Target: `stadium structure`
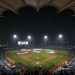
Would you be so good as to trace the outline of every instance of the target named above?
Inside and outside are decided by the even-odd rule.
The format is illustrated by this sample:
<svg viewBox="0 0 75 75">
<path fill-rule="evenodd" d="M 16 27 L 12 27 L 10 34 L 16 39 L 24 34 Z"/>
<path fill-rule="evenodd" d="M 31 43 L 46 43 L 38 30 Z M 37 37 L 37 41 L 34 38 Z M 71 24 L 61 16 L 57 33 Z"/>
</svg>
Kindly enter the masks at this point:
<svg viewBox="0 0 75 75">
<path fill-rule="evenodd" d="M 75 75 L 75 50 L 74 52 L 75 48 L 75 43 L 68 42 L 64 42 L 63 40 L 64 38 L 62 37 L 65 37 L 61 34 L 58 35 L 57 40 L 56 42 L 50 42 L 48 39 L 50 38 L 46 35 L 45 34 L 42 41 L 43 41 L 41 44 L 41 40 L 39 44 L 32 43 L 32 36 L 30 35 L 27 36 L 27 40 L 20 40 L 16 41 L 18 37 L 15 33 L 13 36 L 13 44 L 11 44 L 8 40 L 6 44 L 1 44 L 0 42 L 0 75 Z M 57 13 L 64 11 L 65 9 L 69 9 L 73 10 L 74 13 L 75 11 L 75 0 L 0 0 L 0 15 L 1 15 L 5 12 L 3 11 L 10 10 L 17 14 L 20 12 L 18 12 L 20 8 L 25 7 L 30 7 L 34 8 L 38 13 L 39 11 L 42 7 L 50 6 L 58 9 Z"/>
<path fill-rule="evenodd" d="M 51 6 L 56 8 L 59 10 L 56 12 L 61 12 L 66 9 L 70 9 L 74 11 L 75 13 L 75 1 L 73 0 L 1 0 L 0 3 L 0 15 L 2 15 L 4 11 L 9 10 L 13 11 L 14 13 L 18 14 L 18 10 L 23 7 L 30 6 L 28 7 L 33 7 L 33 8 L 37 10 L 35 11 L 39 11 L 40 8 L 47 6 Z"/>
<path fill-rule="evenodd" d="M 17 45 L 11 47 L 7 46 L 5 47 L 4 45 L 0 46 L 1 50 L 0 51 L 0 71 L 1 75 L 19 75 L 17 74 L 22 75 L 57 75 L 55 74 L 60 75 L 65 75 L 65 73 L 67 74 L 74 75 L 75 65 L 75 57 L 74 46 L 70 47 L 70 46 L 64 43 L 65 44 L 58 43 L 57 45 L 57 42 L 55 46 L 55 44 L 50 44 L 50 43 L 46 45 L 38 46 L 29 46 L 29 42 L 30 41 L 32 37 L 30 35 L 29 38 L 28 36 L 29 41 L 20 41 L 17 42 Z M 44 37 L 45 38 L 43 39 L 47 41 L 48 36 L 46 34 Z M 64 35 L 59 36 L 61 35 L 57 36 L 61 39 L 63 36 Z M 16 39 L 17 39 L 17 35 L 14 35 L 16 36 L 12 36 Z"/>
</svg>

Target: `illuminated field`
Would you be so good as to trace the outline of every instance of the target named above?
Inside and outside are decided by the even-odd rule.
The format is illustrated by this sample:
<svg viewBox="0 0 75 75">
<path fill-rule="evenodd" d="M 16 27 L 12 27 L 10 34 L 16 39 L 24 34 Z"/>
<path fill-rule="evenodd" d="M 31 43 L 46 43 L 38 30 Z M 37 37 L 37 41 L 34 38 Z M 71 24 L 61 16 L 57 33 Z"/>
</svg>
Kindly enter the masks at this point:
<svg viewBox="0 0 75 75">
<path fill-rule="evenodd" d="M 32 49 L 28 50 L 14 50 L 6 52 L 6 56 L 8 60 L 11 59 L 10 62 L 14 62 L 12 61 L 22 63 L 24 65 L 29 68 L 33 68 L 35 66 L 42 66 L 43 68 L 47 68 L 47 69 L 58 63 L 62 62 L 65 58 L 68 58 L 66 57 L 70 54 L 68 53 L 70 52 L 62 50 L 58 50 L 54 51 L 54 50 L 45 49 L 37 50 Z"/>
</svg>

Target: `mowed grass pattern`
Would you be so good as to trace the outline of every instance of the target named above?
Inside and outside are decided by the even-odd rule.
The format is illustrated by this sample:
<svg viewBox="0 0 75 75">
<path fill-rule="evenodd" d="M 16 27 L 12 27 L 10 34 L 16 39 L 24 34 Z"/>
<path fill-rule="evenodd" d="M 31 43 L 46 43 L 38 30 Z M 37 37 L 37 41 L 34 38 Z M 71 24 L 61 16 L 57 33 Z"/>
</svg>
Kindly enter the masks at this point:
<svg viewBox="0 0 75 75">
<path fill-rule="evenodd" d="M 9 51 L 9 53 L 16 62 L 24 64 L 26 67 L 31 69 L 31 68 L 35 66 L 30 62 L 24 59 L 20 58 L 20 56 L 16 54 L 16 53 L 20 51 L 21 50 L 11 50 L 13 51 Z"/>
<path fill-rule="evenodd" d="M 52 59 L 46 61 L 41 64 L 42 67 L 47 69 L 51 67 L 55 64 L 63 60 L 68 54 L 68 52 L 67 51 L 59 50 L 56 52 L 58 53 L 57 56 L 56 56 Z M 20 55 L 15 54 L 21 50 L 13 50 L 8 52 L 12 57 L 14 60 L 25 65 L 27 67 L 31 69 L 32 68 L 36 65 L 35 64 L 31 64 L 33 63 L 29 61 L 21 58 Z M 35 62 L 36 61 L 42 61 L 46 59 L 47 59 L 49 58 L 43 55 L 47 52 L 43 50 L 42 49 L 41 53 L 33 53 L 31 52 L 32 54 L 33 55 L 29 57 L 29 55 L 27 58 Z"/>
<path fill-rule="evenodd" d="M 58 55 L 54 58 L 45 62 L 43 62 L 42 67 L 47 69 L 53 67 L 54 64 L 56 64 L 61 61 L 68 55 L 68 51 L 64 51 L 58 50 L 57 53 L 58 51 Z"/>
<path fill-rule="evenodd" d="M 42 61 L 48 59 L 48 57 L 47 56 L 43 56 L 40 52 L 40 54 L 35 53 L 35 54 L 30 55 L 32 56 L 26 57 L 29 59 L 36 62 Z"/>
</svg>

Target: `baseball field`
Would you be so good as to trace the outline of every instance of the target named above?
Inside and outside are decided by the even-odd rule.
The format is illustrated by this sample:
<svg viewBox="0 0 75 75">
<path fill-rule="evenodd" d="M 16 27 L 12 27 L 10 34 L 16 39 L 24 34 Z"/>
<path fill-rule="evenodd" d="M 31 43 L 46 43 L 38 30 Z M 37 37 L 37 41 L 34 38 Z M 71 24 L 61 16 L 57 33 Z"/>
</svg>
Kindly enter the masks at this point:
<svg viewBox="0 0 75 75">
<path fill-rule="evenodd" d="M 33 68 L 35 66 L 42 66 L 42 67 L 47 69 L 51 68 L 58 63 L 62 63 L 61 62 L 65 63 L 65 61 L 69 60 L 66 58 L 69 58 L 69 54 L 71 54 L 66 50 L 57 50 L 43 49 L 31 49 L 25 50 L 27 49 L 23 50 L 11 50 L 6 52 L 5 54 L 7 59 L 12 63 L 13 63 L 17 62 L 22 64 L 29 68 Z"/>
</svg>

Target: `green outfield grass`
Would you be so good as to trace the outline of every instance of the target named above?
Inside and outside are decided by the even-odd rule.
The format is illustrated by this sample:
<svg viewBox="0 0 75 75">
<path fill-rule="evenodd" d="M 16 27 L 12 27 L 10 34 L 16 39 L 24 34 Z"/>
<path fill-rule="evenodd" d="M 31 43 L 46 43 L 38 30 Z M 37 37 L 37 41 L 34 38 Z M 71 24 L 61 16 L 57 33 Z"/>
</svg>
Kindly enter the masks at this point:
<svg viewBox="0 0 75 75">
<path fill-rule="evenodd" d="M 31 69 L 33 67 L 35 66 L 30 62 L 26 60 L 24 60 L 21 58 L 20 57 L 20 56 L 16 54 L 18 51 L 21 51 L 19 50 L 13 50 L 8 52 L 12 57 L 15 61 L 23 64 L 27 67 Z"/>
<path fill-rule="evenodd" d="M 42 64 L 43 68 L 46 68 L 47 69 L 51 67 L 55 64 L 61 61 L 67 56 L 68 52 L 66 51 L 59 51 L 58 49 L 58 55 L 54 58 L 45 62 Z"/>
<path fill-rule="evenodd" d="M 46 61 L 39 65 L 43 66 L 42 67 L 47 69 L 51 67 L 55 64 L 61 61 L 68 55 L 68 51 L 58 50 L 57 51 L 57 56 L 56 56 L 52 59 Z M 15 61 L 23 64 L 27 67 L 30 68 L 32 68 L 36 65 L 31 62 L 27 60 L 21 58 L 20 55 L 15 54 L 21 50 L 11 50 L 13 51 L 8 51 L 8 55 L 9 53 Z M 32 53 L 32 56 L 28 56 L 27 59 L 29 59 L 35 62 L 38 61 L 38 62 L 41 61 L 48 59 L 49 58 L 44 55 L 45 53 L 46 55 L 46 51 L 45 50 L 41 50 L 41 52 L 39 53 L 33 53 L 31 49 L 30 53 Z"/>
</svg>

